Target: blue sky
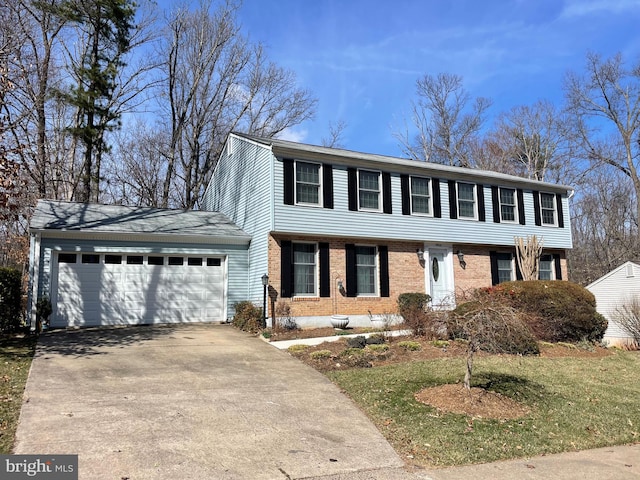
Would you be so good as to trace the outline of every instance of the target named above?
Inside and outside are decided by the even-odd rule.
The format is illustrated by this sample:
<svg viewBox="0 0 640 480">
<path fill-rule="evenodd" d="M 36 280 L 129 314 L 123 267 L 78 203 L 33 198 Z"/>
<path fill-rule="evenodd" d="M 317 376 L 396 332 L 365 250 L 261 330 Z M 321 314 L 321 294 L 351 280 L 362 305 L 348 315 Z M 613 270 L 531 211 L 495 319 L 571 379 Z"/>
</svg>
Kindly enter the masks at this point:
<svg viewBox="0 0 640 480">
<path fill-rule="evenodd" d="M 547 99 L 559 104 L 563 101 L 563 80 L 567 70 L 582 72 L 588 50 L 608 57 L 620 51 L 629 62 L 640 58 L 640 0 L 341 0 L 244 0 L 238 18 L 246 34 L 265 45 L 271 60 L 295 72 L 300 86 L 311 91 L 319 99 L 316 117 L 286 133 L 286 138 L 318 145 L 328 134 L 330 122 L 345 121 L 347 126 L 342 139 L 344 148 L 401 157 L 401 149 L 393 134 L 409 116 L 417 79 L 423 75 L 444 72 L 462 75 L 465 87 L 471 95 L 489 97 L 494 101 L 488 120 L 516 105 L 530 104 L 539 99 Z"/>
</svg>

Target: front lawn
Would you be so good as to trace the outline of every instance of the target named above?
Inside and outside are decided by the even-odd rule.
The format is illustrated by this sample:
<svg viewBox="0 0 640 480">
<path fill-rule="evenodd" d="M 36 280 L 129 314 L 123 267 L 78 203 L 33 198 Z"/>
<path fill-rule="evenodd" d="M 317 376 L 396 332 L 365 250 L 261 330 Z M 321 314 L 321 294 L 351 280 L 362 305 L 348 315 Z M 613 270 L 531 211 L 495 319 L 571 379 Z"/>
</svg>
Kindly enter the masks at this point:
<svg viewBox="0 0 640 480">
<path fill-rule="evenodd" d="M 417 401 L 414 396 L 423 389 L 461 381 L 464 373 L 464 358 L 460 356 L 392 364 L 370 368 L 336 369 L 325 373 L 336 383 L 364 410 L 403 458 L 409 463 L 430 466 L 447 466 L 489 462 L 504 459 L 594 448 L 640 441 L 640 352 L 614 351 L 612 355 L 588 358 L 580 357 L 549 358 L 508 356 L 486 356 L 476 359 L 472 386 L 499 393 L 527 407 L 530 413 L 512 420 L 475 418 L 461 414 L 446 413 Z"/>
<path fill-rule="evenodd" d="M 0 454 L 11 454 L 23 399 L 23 395 L 36 343 L 36 336 L 0 336 Z"/>
</svg>

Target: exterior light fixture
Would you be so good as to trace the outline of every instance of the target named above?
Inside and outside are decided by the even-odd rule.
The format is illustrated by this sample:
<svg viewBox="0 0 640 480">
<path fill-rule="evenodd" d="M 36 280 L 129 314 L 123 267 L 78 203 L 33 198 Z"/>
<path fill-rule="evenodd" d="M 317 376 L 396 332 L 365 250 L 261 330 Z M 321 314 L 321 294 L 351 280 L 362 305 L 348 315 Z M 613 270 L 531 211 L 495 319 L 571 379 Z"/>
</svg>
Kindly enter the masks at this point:
<svg viewBox="0 0 640 480">
<path fill-rule="evenodd" d="M 418 259 L 420 263 L 424 262 L 424 251 L 420 248 L 419 247 L 416 251 L 416 254 Z"/>
<path fill-rule="evenodd" d="M 466 267 L 466 262 L 464 259 L 464 255 L 462 251 L 460 250 L 457 251 L 457 255 L 459 262 L 459 263 L 462 269 L 465 269 Z"/>
<path fill-rule="evenodd" d="M 266 318 L 267 314 L 266 309 L 266 305 L 267 287 L 269 282 L 269 278 L 267 274 L 264 274 L 261 278 L 262 283 L 263 287 L 263 312 L 262 327 L 266 329 Z"/>
</svg>

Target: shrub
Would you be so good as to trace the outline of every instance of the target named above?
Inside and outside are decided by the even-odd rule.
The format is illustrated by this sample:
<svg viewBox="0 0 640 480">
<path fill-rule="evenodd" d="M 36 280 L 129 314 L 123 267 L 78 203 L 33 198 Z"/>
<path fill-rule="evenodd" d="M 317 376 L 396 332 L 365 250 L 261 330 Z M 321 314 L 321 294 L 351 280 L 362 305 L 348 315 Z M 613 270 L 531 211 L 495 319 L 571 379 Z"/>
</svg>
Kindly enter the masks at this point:
<svg viewBox="0 0 640 480">
<path fill-rule="evenodd" d="M 19 328 L 21 323 L 21 273 L 17 269 L 9 268 L 0 268 L 0 331 L 6 332 L 15 330 Z"/>
<path fill-rule="evenodd" d="M 594 295 L 583 287 L 569 281 L 521 281 L 519 282 L 507 282 L 500 285 L 501 289 L 497 294 L 517 310 L 525 314 L 525 319 L 537 339 L 554 342 L 577 342 L 584 340 L 595 342 L 601 341 L 607 327 L 607 320 L 596 311 L 596 303 Z"/>
<path fill-rule="evenodd" d="M 329 350 L 320 350 L 312 352 L 309 355 L 311 359 L 322 359 L 329 358 L 332 356 L 332 352 Z"/>
<path fill-rule="evenodd" d="M 235 304 L 235 316 L 233 317 L 232 324 L 241 330 L 252 333 L 259 333 L 262 329 L 263 312 L 261 308 L 257 307 L 250 301 L 243 301 Z"/>
<path fill-rule="evenodd" d="M 297 330 L 298 326 L 295 320 L 291 315 L 291 309 L 289 304 L 283 301 L 278 301 L 275 306 L 275 317 L 274 328 L 275 330 L 282 329 L 290 331 L 291 330 Z"/>
<path fill-rule="evenodd" d="M 412 331 L 414 335 L 434 338 L 438 338 L 443 332 L 442 316 L 440 312 L 433 311 L 428 305 L 431 299 L 429 295 L 422 293 L 415 292 L 400 294 L 397 301 L 398 311 L 405 323 Z"/>
<path fill-rule="evenodd" d="M 308 345 L 300 344 L 295 344 L 290 346 L 287 350 L 291 353 L 297 353 L 302 352 L 308 349 L 309 347 Z"/>
<path fill-rule="evenodd" d="M 371 344 L 366 347 L 369 351 L 370 351 L 374 353 L 383 353 L 389 350 L 389 345 L 385 344 Z"/>
<path fill-rule="evenodd" d="M 44 325 L 48 325 L 49 318 L 52 312 L 52 305 L 48 296 L 43 297 L 39 298 L 36 304 L 36 323 L 37 321 L 36 329 L 39 334 L 41 332 Z"/>
<path fill-rule="evenodd" d="M 397 344 L 399 347 L 404 349 L 408 351 L 417 351 L 421 350 L 422 346 L 419 342 L 411 341 L 402 341 Z"/>
</svg>

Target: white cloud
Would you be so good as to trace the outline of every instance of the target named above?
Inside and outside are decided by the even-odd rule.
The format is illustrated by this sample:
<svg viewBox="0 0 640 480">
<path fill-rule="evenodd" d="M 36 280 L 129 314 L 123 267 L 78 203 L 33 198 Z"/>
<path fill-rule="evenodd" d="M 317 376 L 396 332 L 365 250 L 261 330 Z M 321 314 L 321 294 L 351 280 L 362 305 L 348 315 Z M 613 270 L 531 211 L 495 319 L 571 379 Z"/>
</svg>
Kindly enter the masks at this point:
<svg viewBox="0 0 640 480">
<path fill-rule="evenodd" d="M 578 17 L 595 14 L 601 14 L 605 13 L 618 14 L 632 10 L 640 10 L 640 0 L 581 0 L 577 0 L 568 2 L 561 15 L 563 17 Z"/>
<path fill-rule="evenodd" d="M 296 130 L 292 128 L 287 128 L 277 135 L 278 139 L 296 142 L 304 142 L 308 135 L 308 130 L 304 129 Z"/>
</svg>

